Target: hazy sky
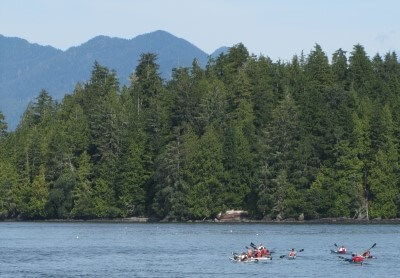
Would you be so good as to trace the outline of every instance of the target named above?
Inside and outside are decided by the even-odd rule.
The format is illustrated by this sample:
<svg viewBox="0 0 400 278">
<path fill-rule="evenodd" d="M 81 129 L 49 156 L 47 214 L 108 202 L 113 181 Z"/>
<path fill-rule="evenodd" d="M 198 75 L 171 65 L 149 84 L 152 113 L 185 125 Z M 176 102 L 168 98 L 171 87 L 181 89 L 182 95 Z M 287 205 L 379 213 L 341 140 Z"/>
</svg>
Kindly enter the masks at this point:
<svg viewBox="0 0 400 278">
<path fill-rule="evenodd" d="M 354 44 L 361 43 L 366 49 L 369 55 L 373 56 L 378 52 L 382 54 L 390 50 L 400 51 L 400 1 L 394 0 L 277 0 L 273 1 L 261 0 L 141 0 L 0 0 L 0 35 L 20 37 L 26 39 L 30 42 L 53 46 L 64 50 L 72 46 L 80 45 L 96 35 L 105 35 L 113 37 L 130 38 L 159 29 L 165 30 L 194 44 L 209 54 L 221 46 L 230 46 L 242 41 L 249 51 L 257 55 L 261 53 L 274 59 L 290 59 L 293 54 L 299 54 L 303 49 L 307 54 L 317 42 L 329 55 L 340 47 L 350 52 Z"/>
</svg>

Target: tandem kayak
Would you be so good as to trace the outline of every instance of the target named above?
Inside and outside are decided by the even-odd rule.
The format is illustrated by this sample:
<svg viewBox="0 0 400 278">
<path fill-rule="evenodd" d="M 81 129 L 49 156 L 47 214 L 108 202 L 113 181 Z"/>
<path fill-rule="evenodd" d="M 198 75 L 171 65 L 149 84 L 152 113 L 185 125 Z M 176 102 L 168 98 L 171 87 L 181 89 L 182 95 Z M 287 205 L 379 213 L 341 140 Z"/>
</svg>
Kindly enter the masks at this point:
<svg viewBox="0 0 400 278">
<path fill-rule="evenodd" d="M 343 259 L 343 260 L 352 264 L 356 264 L 361 265 L 364 263 L 364 258 L 362 257 L 358 257 L 348 258 L 341 256 L 338 257 L 342 259 Z"/>
</svg>

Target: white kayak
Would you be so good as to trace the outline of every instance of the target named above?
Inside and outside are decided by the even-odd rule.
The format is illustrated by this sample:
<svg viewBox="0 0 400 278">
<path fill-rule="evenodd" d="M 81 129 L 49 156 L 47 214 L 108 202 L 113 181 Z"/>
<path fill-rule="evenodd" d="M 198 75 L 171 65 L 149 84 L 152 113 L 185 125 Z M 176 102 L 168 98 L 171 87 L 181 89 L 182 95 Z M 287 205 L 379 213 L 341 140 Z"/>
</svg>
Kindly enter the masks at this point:
<svg viewBox="0 0 400 278">
<path fill-rule="evenodd" d="M 270 255 L 269 257 L 265 256 L 266 257 L 262 257 L 254 258 L 254 257 L 241 261 L 240 259 L 230 258 L 230 260 L 237 262 L 245 263 L 254 262 L 264 262 L 272 260 L 272 258 Z"/>
</svg>

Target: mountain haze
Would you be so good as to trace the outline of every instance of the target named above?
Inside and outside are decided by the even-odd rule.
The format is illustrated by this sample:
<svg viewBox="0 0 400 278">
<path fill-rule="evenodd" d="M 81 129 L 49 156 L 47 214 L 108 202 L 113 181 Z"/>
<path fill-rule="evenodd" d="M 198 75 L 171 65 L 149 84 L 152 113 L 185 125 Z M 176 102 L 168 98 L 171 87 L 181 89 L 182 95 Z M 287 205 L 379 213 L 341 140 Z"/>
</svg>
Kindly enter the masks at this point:
<svg viewBox="0 0 400 278">
<path fill-rule="evenodd" d="M 0 36 L 0 109 L 5 115 L 10 129 L 14 129 L 18 123 L 20 118 L 28 103 L 36 97 L 41 89 L 45 89 L 56 99 L 61 99 L 63 95 L 72 91 L 77 82 L 84 82 L 89 79 L 93 65 L 96 60 L 102 65 L 115 70 L 122 85 L 129 84 L 129 77 L 134 70 L 142 53 L 151 52 L 158 55 L 159 70 L 163 78 L 167 80 L 171 78 L 171 70 L 176 67 L 185 66 L 190 66 L 194 58 L 197 58 L 201 66 L 206 66 L 209 55 L 189 42 L 164 31 L 159 30 L 151 33 L 140 35 L 132 39 L 111 38 L 106 36 L 97 36 L 79 46 L 73 47 L 63 51 L 50 46 L 43 46 L 36 44 L 32 44 L 23 39 Z M 223 47 L 209 56 L 213 57 L 228 49 Z"/>
</svg>

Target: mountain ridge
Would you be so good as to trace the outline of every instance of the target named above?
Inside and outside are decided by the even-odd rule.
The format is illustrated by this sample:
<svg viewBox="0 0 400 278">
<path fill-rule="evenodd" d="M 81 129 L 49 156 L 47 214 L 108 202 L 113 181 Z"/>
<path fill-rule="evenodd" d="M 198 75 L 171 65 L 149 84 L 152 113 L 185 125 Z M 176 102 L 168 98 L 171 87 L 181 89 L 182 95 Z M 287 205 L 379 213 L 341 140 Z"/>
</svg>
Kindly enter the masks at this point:
<svg viewBox="0 0 400 278">
<path fill-rule="evenodd" d="M 65 50 L 61 50 L 49 45 L 43 46 L 36 43 L 31 43 L 25 39 L 16 37 L 7 37 L 0 34 L 0 110 L 5 116 L 10 129 L 14 129 L 18 123 L 21 115 L 25 111 L 27 104 L 35 98 L 41 89 L 45 89 L 54 99 L 61 99 L 64 95 L 73 91 L 75 85 L 79 82 L 84 82 L 89 79 L 94 61 L 98 61 L 103 66 L 116 70 L 121 85 L 129 84 L 129 77 L 134 70 L 142 53 L 151 52 L 157 54 L 160 74 L 166 80 L 171 79 L 171 70 L 176 67 L 183 67 L 190 66 L 195 57 L 203 68 L 210 57 L 215 57 L 214 53 L 208 54 L 187 40 L 175 36 L 165 30 L 156 30 L 156 31 L 144 34 L 128 39 L 98 35 L 77 46 L 72 46 Z"/>
</svg>

